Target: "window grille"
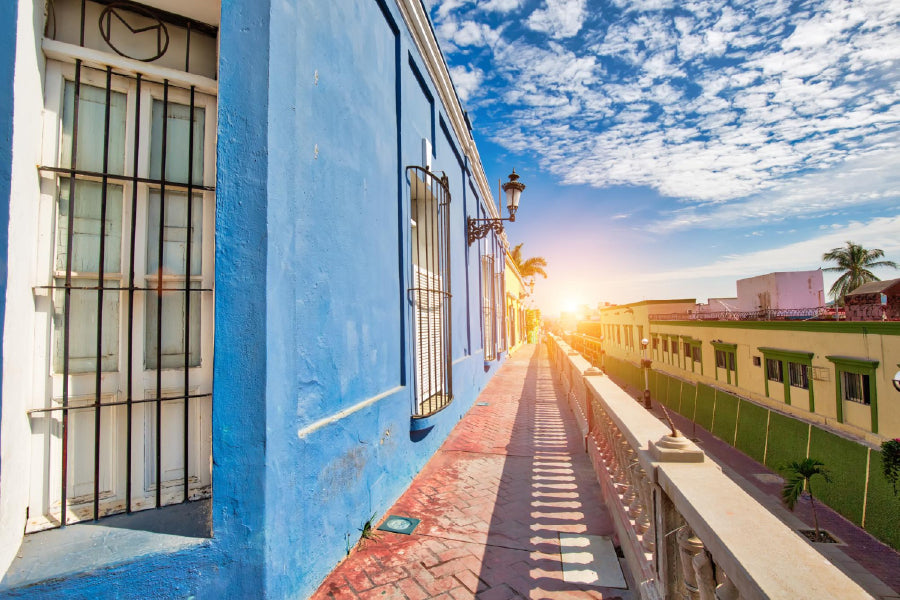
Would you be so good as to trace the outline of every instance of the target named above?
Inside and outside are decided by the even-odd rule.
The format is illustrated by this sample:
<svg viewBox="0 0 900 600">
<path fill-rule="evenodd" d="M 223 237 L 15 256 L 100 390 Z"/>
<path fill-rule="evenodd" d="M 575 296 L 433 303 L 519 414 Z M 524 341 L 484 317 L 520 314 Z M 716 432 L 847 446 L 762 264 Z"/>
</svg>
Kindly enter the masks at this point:
<svg viewBox="0 0 900 600">
<path fill-rule="evenodd" d="M 31 476 L 32 495 L 27 532 L 72 522 L 208 497 L 211 492 L 211 396 L 214 208 L 215 96 L 104 65 L 60 58 L 47 63 L 46 113 L 56 120 L 55 155 L 47 149 L 41 167 L 42 195 L 53 200 L 41 229 L 51 242 L 48 283 L 35 288 L 49 292 L 47 332 L 48 376 L 44 397 L 36 397 L 29 412 L 36 447 L 42 448 Z M 105 41 L 102 51 L 127 56 L 130 48 L 147 46 L 129 39 L 149 30 L 119 26 L 129 22 L 149 23 L 161 41 L 153 56 L 138 59 L 149 63 L 164 57 L 191 71 L 190 39 L 215 55 L 216 28 L 171 14 L 132 4 L 60 0 L 51 4 L 47 35 L 55 38 L 58 15 L 63 42 L 93 47 Z M 180 58 L 166 53 L 176 28 L 184 53 Z M 61 24 L 80 10 L 80 31 Z"/>
<path fill-rule="evenodd" d="M 482 300 L 483 322 L 483 342 L 485 361 L 492 361 L 496 359 L 496 313 L 495 302 L 496 298 L 494 270 L 494 257 L 490 255 L 482 255 Z"/>
<path fill-rule="evenodd" d="M 410 184 L 410 204 L 412 259 L 412 287 L 409 292 L 413 308 L 412 324 L 415 342 L 415 396 L 413 417 L 426 417 L 446 407 L 452 400 L 451 324 L 449 230 L 449 184 L 445 174 L 440 177 L 421 167 L 411 166 L 406 168 Z"/>
<path fill-rule="evenodd" d="M 794 387 L 805 389 L 809 389 L 809 367 L 806 365 L 794 362 L 788 362 L 789 375 L 790 379 L 790 385 Z"/>
<path fill-rule="evenodd" d="M 498 331 L 498 347 L 499 351 L 504 351 L 508 348 L 507 337 L 506 317 L 505 288 L 505 279 L 503 270 L 506 265 L 501 255 L 501 260 L 496 261 L 495 286 L 494 284 L 495 296 L 495 306 L 499 309 L 499 313 L 496 318 Z"/>
<path fill-rule="evenodd" d="M 842 394 L 843 400 L 869 405 L 871 403 L 869 385 L 869 375 L 857 373 L 845 372 L 841 372 Z"/>
<path fill-rule="evenodd" d="M 782 362 L 778 359 L 766 358 L 766 367 L 767 379 L 770 381 L 779 382 L 783 382 Z"/>
</svg>

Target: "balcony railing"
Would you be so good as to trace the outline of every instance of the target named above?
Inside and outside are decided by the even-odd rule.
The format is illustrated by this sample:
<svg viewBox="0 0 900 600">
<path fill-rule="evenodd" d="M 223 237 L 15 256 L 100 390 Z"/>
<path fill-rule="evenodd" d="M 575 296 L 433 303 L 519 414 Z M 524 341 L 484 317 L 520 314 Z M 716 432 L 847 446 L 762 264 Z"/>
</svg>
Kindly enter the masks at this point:
<svg viewBox="0 0 900 600">
<path fill-rule="evenodd" d="M 720 311 L 710 312 L 698 311 L 675 313 L 653 314 L 649 315 L 649 321 L 678 321 L 695 320 L 748 321 L 797 320 L 824 319 L 835 319 L 834 309 L 823 307 L 812 307 L 810 308 L 775 309 L 760 309 L 752 311 Z"/>
<path fill-rule="evenodd" d="M 562 339 L 548 335 L 551 359 L 584 436 L 585 446 L 602 487 L 605 504 L 611 515 L 628 565 L 640 587 L 641 599 L 682 598 L 693 600 L 779 598 L 868 598 L 872 597 L 732 481 L 698 447 L 684 437 L 670 437 L 670 430 Z"/>
</svg>

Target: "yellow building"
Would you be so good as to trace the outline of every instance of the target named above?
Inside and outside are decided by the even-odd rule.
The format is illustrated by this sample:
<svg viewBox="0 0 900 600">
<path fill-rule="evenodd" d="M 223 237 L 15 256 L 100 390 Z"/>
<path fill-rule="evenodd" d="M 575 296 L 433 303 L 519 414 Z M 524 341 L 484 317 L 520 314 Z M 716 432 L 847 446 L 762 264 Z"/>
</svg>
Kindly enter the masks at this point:
<svg viewBox="0 0 900 600">
<path fill-rule="evenodd" d="M 527 342 L 525 312 L 525 303 L 530 294 L 529 289 L 508 253 L 506 253 L 504 276 L 505 290 L 505 328 L 509 351 L 512 352 L 522 345 Z"/>
<path fill-rule="evenodd" d="M 647 301 L 604 308 L 599 323 L 583 323 L 579 330 L 603 341 L 605 357 L 624 361 L 638 369 L 642 356 L 641 339 L 647 339 L 646 358 L 652 360 L 652 370 L 693 383 L 715 387 L 762 406 L 873 444 L 900 436 L 900 392 L 895 390 L 892 381 L 900 362 L 900 322 L 849 322 L 794 320 L 761 321 L 701 320 L 694 310 L 696 305 L 693 299 Z"/>
</svg>

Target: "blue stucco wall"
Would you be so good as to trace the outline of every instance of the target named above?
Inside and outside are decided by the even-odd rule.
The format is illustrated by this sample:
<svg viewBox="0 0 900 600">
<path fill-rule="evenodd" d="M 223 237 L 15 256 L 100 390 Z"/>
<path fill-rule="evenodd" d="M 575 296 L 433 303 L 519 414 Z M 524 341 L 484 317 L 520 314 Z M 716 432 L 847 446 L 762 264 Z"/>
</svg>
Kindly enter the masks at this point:
<svg viewBox="0 0 900 600">
<path fill-rule="evenodd" d="M 9 224 L 9 206 L 11 187 L 13 108 L 13 94 L 17 8 L 17 2 L 5 2 L 0 8 L 0 224 Z M 0 226 L 0 340 L 3 339 L 5 316 L 8 244 L 8 226 Z M 2 382 L 3 348 L 0 342 L 0 380 Z M 2 391 L 0 391 L 0 407 L 2 407 Z"/>
<path fill-rule="evenodd" d="M 213 421 L 213 538 L 179 553 L 151 556 L 131 563 L 18 592 L 23 597 L 92 597 L 306 598 L 357 541 L 366 520 L 382 516 L 438 448 L 500 364 L 484 365 L 482 352 L 479 245 L 466 245 L 465 216 L 477 216 L 479 200 L 460 144 L 395 3 L 375 0 L 318 1 L 223 0 L 220 47 L 217 182 L 215 351 Z M 432 142 L 432 171 L 448 173 L 452 202 L 450 207 L 454 401 L 423 434 L 409 431 L 413 399 L 413 349 L 408 294 L 411 269 L 407 165 L 422 165 L 422 138 Z"/>
<path fill-rule="evenodd" d="M 457 140 L 439 127 L 444 108 L 394 3 L 364 0 L 329 3 L 308 0 L 273 7 L 269 128 L 267 311 L 267 443 L 266 509 L 267 539 L 267 590 L 271 597 L 306 597 L 358 540 L 363 524 L 375 514 L 379 518 L 441 444 L 487 380 L 481 356 L 469 361 L 468 322 L 464 192 L 468 177 Z M 422 139 L 432 143 L 432 171 L 447 171 L 451 185 L 451 271 L 453 306 L 454 403 L 434 419 L 435 426 L 422 437 L 410 433 L 413 369 L 409 301 L 410 246 L 407 165 L 423 165 Z"/>
</svg>

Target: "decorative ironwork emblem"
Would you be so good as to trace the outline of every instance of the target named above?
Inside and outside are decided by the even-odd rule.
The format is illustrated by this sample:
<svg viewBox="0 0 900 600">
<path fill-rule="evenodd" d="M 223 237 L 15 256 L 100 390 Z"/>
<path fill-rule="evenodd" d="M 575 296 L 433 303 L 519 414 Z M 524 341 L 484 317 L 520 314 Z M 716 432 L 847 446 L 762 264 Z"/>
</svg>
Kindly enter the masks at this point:
<svg viewBox="0 0 900 600">
<path fill-rule="evenodd" d="M 126 2 L 116 2 L 106 6 L 99 17 L 99 29 L 104 41 L 120 56 L 144 62 L 151 62 L 157 60 L 165 54 L 168 48 L 170 40 L 168 29 L 162 20 L 148 8 Z M 151 46 L 155 42 L 156 53 L 149 57 L 133 56 L 119 49 L 112 41 L 114 20 L 122 24 L 133 35 L 132 40 L 149 40 Z M 147 18 L 155 23 L 147 25 L 138 25 L 131 22 L 135 20 L 135 15 Z M 119 40 L 120 44 L 125 40 Z"/>
</svg>

